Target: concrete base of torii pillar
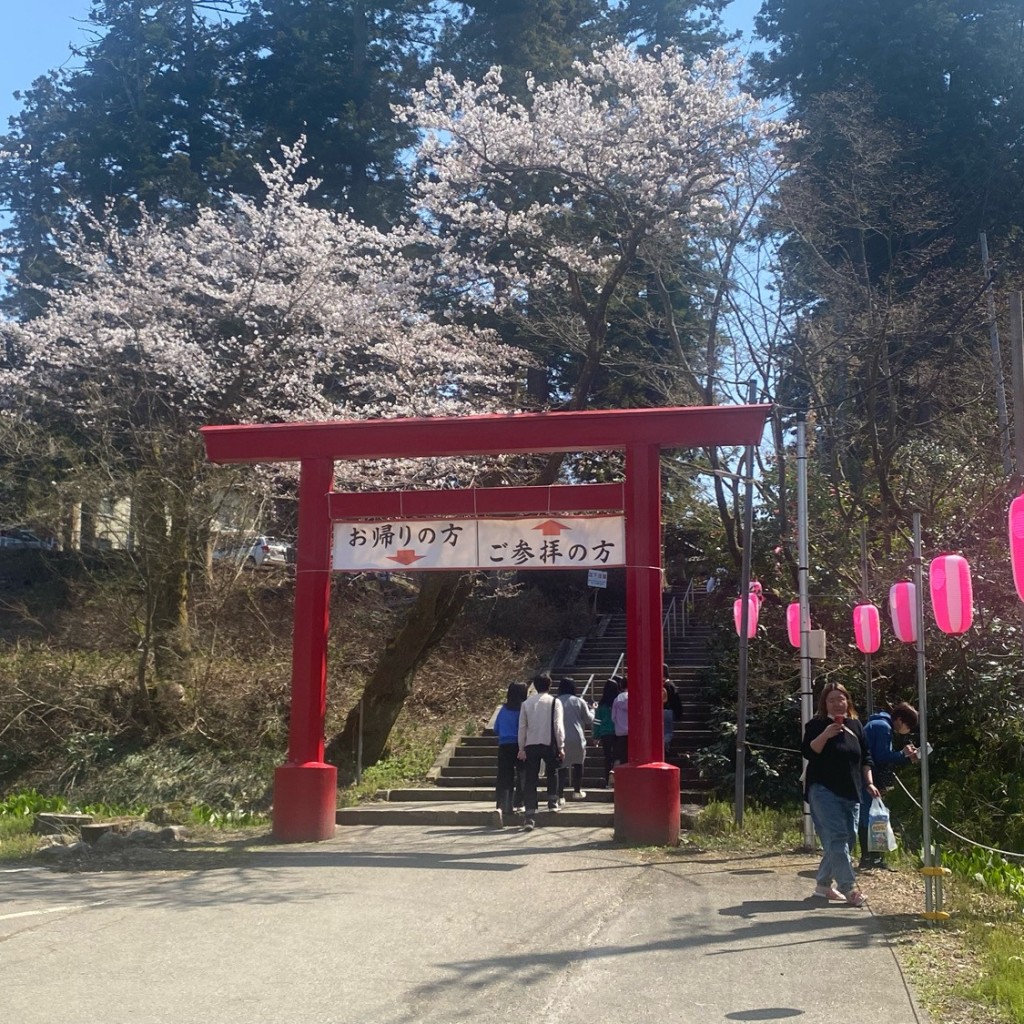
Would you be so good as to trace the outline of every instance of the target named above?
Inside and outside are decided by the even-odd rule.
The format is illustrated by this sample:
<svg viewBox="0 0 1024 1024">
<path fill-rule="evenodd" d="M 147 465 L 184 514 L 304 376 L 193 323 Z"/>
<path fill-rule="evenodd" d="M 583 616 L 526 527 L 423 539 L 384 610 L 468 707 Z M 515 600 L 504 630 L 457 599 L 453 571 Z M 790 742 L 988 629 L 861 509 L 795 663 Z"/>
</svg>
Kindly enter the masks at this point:
<svg viewBox="0 0 1024 1024">
<path fill-rule="evenodd" d="M 316 842 L 332 838 L 335 834 L 337 797 L 337 771 L 335 766 L 320 761 L 300 764 L 288 763 L 276 767 L 274 780 L 272 833 L 275 839 L 286 842 Z"/>
<path fill-rule="evenodd" d="M 637 845 L 678 846 L 680 839 L 680 775 L 678 767 L 662 762 L 647 764 L 628 764 L 616 766 L 614 774 L 615 786 L 614 835 L 616 840 Z"/>
</svg>

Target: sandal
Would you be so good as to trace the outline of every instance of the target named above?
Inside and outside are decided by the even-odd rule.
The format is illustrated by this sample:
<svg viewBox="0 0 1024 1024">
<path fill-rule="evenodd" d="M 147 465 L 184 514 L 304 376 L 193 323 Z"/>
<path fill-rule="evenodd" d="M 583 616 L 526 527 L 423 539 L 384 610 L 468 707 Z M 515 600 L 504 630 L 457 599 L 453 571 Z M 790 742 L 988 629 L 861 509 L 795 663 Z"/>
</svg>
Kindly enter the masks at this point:
<svg viewBox="0 0 1024 1024">
<path fill-rule="evenodd" d="M 844 896 L 848 905 L 856 907 L 864 907 L 867 903 L 867 898 L 863 893 L 855 889 Z"/>
<path fill-rule="evenodd" d="M 812 896 L 829 900 L 842 901 L 846 901 L 846 896 L 839 891 L 832 885 L 829 886 L 817 885 Z"/>
</svg>

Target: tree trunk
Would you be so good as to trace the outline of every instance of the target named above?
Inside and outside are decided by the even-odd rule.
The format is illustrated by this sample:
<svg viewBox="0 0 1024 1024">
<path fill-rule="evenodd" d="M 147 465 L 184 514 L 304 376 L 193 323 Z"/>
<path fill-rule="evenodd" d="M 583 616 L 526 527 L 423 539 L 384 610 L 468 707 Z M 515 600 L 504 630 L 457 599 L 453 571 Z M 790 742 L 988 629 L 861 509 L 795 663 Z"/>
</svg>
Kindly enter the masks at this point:
<svg viewBox="0 0 1024 1024">
<path fill-rule="evenodd" d="M 411 694 L 416 671 L 434 648 L 446 635 L 460 614 L 472 590 L 472 576 L 458 573 L 427 573 L 416 601 L 396 636 L 388 643 L 364 689 L 363 698 L 363 766 L 373 765 L 384 754 L 389 736 L 407 697 Z M 606 326 L 604 314 L 611 297 L 611 292 L 599 299 L 600 317 L 588 309 L 577 286 L 574 299 L 579 314 L 589 333 L 587 352 L 566 409 L 584 410 L 601 364 Z M 345 772 L 354 768 L 359 730 L 359 705 L 349 712 L 343 729 L 326 743 L 325 758 Z M 553 453 L 545 459 L 530 484 L 547 487 L 556 482 L 565 453 Z M 635 253 L 637 240 L 630 240 Z"/>
<path fill-rule="evenodd" d="M 446 634 L 460 613 L 472 589 L 472 577 L 468 573 L 425 573 L 417 600 L 399 631 L 387 644 L 363 692 L 363 764 L 375 764 L 384 754 L 389 737 L 406 699 L 411 693 L 416 670 Z M 359 709 L 357 704 L 349 713 L 343 730 L 328 742 L 325 758 L 347 772 L 354 769 L 359 731 Z"/>
<path fill-rule="evenodd" d="M 133 497 L 138 546 L 138 562 L 144 588 L 146 613 L 145 636 L 140 655 L 139 688 L 150 727 L 159 731 L 184 693 L 183 685 L 188 679 L 191 652 L 188 620 L 190 531 L 196 487 L 196 453 L 191 446 L 175 447 L 173 439 L 166 448 L 157 437 L 149 441 L 147 454 L 152 462 L 138 473 Z M 146 681 L 146 671 L 151 652 L 155 686 Z"/>
</svg>

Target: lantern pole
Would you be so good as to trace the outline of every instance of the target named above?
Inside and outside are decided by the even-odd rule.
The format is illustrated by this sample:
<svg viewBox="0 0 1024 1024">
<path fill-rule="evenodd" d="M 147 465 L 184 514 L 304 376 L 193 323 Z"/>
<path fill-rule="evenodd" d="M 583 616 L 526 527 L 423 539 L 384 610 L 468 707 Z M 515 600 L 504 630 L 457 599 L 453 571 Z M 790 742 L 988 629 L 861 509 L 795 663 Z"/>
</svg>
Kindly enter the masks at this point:
<svg viewBox="0 0 1024 1024">
<path fill-rule="evenodd" d="M 866 524 L 862 524 L 860 536 L 862 583 L 861 588 L 861 594 L 862 602 L 868 603 L 868 564 L 867 531 Z M 865 715 L 869 718 L 874 712 L 871 665 L 871 653 L 865 653 Z"/>
<path fill-rule="evenodd" d="M 742 527 L 741 590 L 741 606 L 738 677 L 737 721 L 735 767 L 734 821 L 738 828 L 743 828 L 745 798 L 746 741 L 747 694 L 748 688 L 748 655 L 749 599 L 752 553 L 753 485 L 754 445 L 748 445 L 745 454 L 745 471 L 746 475 L 743 523 Z M 750 380 L 748 384 L 748 403 L 752 405 L 756 402 L 756 381 Z"/>
<path fill-rule="evenodd" d="M 924 637 L 924 605 L 921 527 L 921 512 L 914 512 L 913 524 L 916 644 L 920 749 L 922 828 L 923 856 L 924 869 L 934 868 L 931 839 L 930 790 L 929 781 L 927 735 L 927 694 Z M 930 914 L 933 910 L 933 875 L 925 874 L 925 911 Z"/>
<path fill-rule="evenodd" d="M 807 454 L 806 435 L 806 412 L 799 412 L 797 416 L 797 499 L 798 569 L 798 596 L 800 608 L 800 688 L 801 710 L 801 738 L 813 714 L 812 676 L 809 639 L 810 627 L 808 584 L 809 551 L 808 532 Z M 808 849 L 814 849 L 814 830 L 809 806 L 805 801 L 802 805 L 802 829 L 804 846 Z M 808 764 L 804 758 L 802 778 L 806 775 Z"/>
</svg>

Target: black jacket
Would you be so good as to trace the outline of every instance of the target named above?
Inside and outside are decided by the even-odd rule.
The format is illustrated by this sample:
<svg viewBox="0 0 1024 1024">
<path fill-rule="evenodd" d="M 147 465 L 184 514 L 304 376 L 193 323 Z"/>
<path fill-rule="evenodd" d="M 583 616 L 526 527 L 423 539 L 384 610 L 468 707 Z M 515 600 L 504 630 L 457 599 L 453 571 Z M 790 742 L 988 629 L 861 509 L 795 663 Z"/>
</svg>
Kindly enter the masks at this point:
<svg viewBox="0 0 1024 1024">
<path fill-rule="evenodd" d="M 802 745 L 802 752 L 808 763 L 805 785 L 805 800 L 811 784 L 820 783 L 843 798 L 860 801 L 863 782 L 863 766 L 873 767 L 873 761 L 864 736 L 862 724 L 858 719 L 845 718 L 845 732 L 828 740 L 820 754 L 815 753 L 809 744 L 820 735 L 831 721 L 827 718 L 815 717 L 808 722 L 805 728 Z"/>
</svg>

